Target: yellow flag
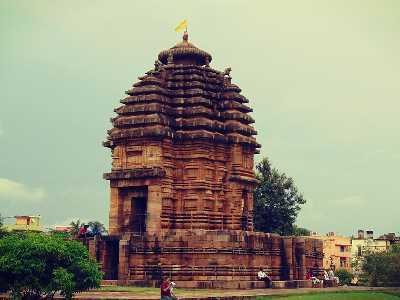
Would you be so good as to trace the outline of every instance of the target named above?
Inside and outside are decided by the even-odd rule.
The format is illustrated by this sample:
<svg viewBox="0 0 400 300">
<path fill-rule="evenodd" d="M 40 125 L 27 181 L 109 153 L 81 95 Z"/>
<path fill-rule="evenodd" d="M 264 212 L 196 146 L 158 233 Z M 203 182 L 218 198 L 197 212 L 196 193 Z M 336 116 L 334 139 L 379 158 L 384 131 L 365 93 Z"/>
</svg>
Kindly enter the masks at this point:
<svg viewBox="0 0 400 300">
<path fill-rule="evenodd" d="M 176 32 L 179 32 L 185 29 L 186 31 L 188 23 L 187 20 L 183 20 L 183 21 L 179 23 L 177 27 L 175 29 Z"/>
</svg>

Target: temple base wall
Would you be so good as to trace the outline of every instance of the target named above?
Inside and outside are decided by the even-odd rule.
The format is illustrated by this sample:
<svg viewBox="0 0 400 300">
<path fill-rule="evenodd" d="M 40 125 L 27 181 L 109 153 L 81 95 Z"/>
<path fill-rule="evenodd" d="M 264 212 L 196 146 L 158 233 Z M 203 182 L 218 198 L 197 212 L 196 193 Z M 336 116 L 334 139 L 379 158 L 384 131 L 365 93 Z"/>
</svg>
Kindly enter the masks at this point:
<svg viewBox="0 0 400 300">
<path fill-rule="evenodd" d="M 261 267 L 267 271 L 273 281 L 303 281 L 308 271 L 318 274 L 322 272 L 322 242 L 313 238 L 290 237 L 282 237 L 278 235 L 258 232 L 202 230 L 198 230 L 181 230 L 163 231 L 158 234 L 148 234 L 136 235 L 132 233 L 120 237 L 116 236 L 105 239 L 97 240 L 97 248 L 96 255 L 105 273 L 105 279 L 118 280 L 118 284 L 129 284 L 150 286 L 157 285 L 163 276 L 168 276 L 181 287 L 194 288 L 261 288 L 265 287 L 264 283 L 257 281 L 257 273 Z"/>
</svg>

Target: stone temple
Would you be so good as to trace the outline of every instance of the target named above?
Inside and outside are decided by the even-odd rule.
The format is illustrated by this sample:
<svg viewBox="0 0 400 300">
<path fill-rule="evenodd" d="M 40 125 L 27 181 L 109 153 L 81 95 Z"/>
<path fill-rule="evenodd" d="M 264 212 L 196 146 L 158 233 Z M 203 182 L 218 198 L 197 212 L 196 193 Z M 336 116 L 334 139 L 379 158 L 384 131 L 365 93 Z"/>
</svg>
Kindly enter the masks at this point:
<svg viewBox="0 0 400 300">
<path fill-rule="evenodd" d="M 223 72 L 210 68 L 212 56 L 189 42 L 186 32 L 182 41 L 171 48 L 160 52 L 154 68 L 146 73 L 126 92 L 127 96 L 121 100 L 122 106 L 115 109 L 117 116 L 111 119 L 113 126 L 104 145 L 112 150 L 112 170 L 103 176 L 110 181 L 111 192 L 109 222 L 109 238 L 96 242 L 96 255 L 105 273 L 105 279 L 116 280 L 121 284 L 151 285 L 156 283 L 162 275 L 168 275 L 181 287 L 237 287 L 246 288 L 257 287 L 256 274 L 260 267 L 266 268 L 275 280 L 291 281 L 304 279 L 307 270 L 322 271 L 322 245 L 320 241 L 306 238 L 288 237 L 253 231 L 253 190 L 257 182 L 254 172 L 254 156 L 260 147 L 255 138 L 254 120 L 249 114 L 252 110 L 239 87 L 231 82 L 230 67 Z"/>
</svg>

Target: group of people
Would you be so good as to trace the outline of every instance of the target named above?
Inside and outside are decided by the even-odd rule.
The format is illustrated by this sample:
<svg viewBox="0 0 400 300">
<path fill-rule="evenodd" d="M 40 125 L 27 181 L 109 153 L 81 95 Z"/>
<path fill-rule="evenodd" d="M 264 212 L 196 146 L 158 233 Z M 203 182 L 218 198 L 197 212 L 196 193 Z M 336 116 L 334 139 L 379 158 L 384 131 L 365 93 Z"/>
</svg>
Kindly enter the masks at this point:
<svg viewBox="0 0 400 300">
<path fill-rule="evenodd" d="M 339 284 L 339 278 L 336 276 L 335 275 L 333 269 L 330 269 L 328 273 L 325 269 L 324 272 L 324 280 L 332 280 L 338 284 Z"/>
<path fill-rule="evenodd" d="M 168 276 L 165 276 L 162 281 L 160 288 L 161 292 L 161 300 L 176 300 L 178 299 L 174 294 L 173 290 L 176 285 L 174 282 L 172 282 Z M 319 279 L 316 275 L 315 277 L 311 271 L 307 272 L 306 279 L 312 281 L 313 286 L 318 286 L 319 284 L 323 284 L 324 280 L 331 280 L 339 284 L 339 277 L 335 276 L 334 272 L 331 268 L 328 272 L 325 269 L 324 271 L 322 279 Z M 264 269 L 260 267 L 259 271 L 257 275 L 258 280 L 264 281 L 266 283 L 266 287 L 270 288 L 272 283 L 272 279 L 271 278 Z"/>
<path fill-rule="evenodd" d="M 84 224 L 83 223 L 79 229 L 78 233 L 78 237 L 82 238 L 85 237 L 91 237 L 95 236 L 95 233 L 93 229 L 90 225 Z"/>
<path fill-rule="evenodd" d="M 339 278 L 336 276 L 335 275 L 333 270 L 331 269 L 327 272 L 325 269 L 321 279 L 314 275 L 311 271 L 307 272 L 306 278 L 307 280 L 311 280 L 314 287 L 323 284 L 324 281 L 332 281 L 336 283 L 337 284 L 339 284 Z"/>
<path fill-rule="evenodd" d="M 324 282 L 329 280 L 335 282 L 338 286 L 339 282 L 339 279 L 334 273 L 333 269 L 331 269 L 327 272 L 325 269 L 322 278 L 319 278 L 312 273 L 311 271 L 307 272 L 306 277 L 307 280 L 311 280 L 314 287 L 318 286 Z M 272 280 L 271 278 L 263 268 L 260 268 L 259 272 L 257 274 L 258 280 L 261 280 L 266 282 L 266 288 L 270 288 L 272 284 Z"/>
<path fill-rule="evenodd" d="M 161 300 L 176 300 L 178 299 L 174 293 L 173 290 L 176 285 L 174 282 L 172 282 L 168 276 L 164 276 L 160 288 L 161 296 Z M 257 274 L 258 279 L 266 282 L 266 287 L 271 287 L 271 283 L 272 281 L 271 279 L 263 268 L 260 268 L 259 272 Z"/>
</svg>

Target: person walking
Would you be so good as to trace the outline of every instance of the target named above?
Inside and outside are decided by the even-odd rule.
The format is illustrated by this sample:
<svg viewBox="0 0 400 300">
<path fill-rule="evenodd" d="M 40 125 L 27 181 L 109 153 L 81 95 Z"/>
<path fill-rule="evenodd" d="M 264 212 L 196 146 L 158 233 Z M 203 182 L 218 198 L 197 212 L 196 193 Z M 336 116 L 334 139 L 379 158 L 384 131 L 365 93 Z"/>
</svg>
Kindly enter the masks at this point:
<svg viewBox="0 0 400 300">
<path fill-rule="evenodd" d="M 163 279 L 163 281 L 160 287 L 161 296 L 161 300 L 177 300 L 177 298 L 173 293 L 173 288 L 175 285 L 175 283 L 172 284 L 169 277 L 165 276 Z"/>
</svg>

